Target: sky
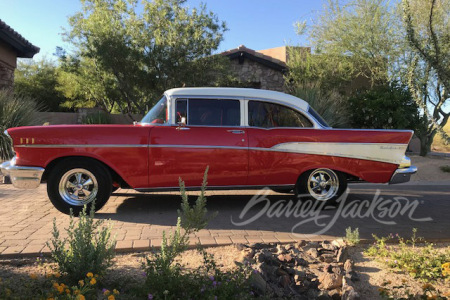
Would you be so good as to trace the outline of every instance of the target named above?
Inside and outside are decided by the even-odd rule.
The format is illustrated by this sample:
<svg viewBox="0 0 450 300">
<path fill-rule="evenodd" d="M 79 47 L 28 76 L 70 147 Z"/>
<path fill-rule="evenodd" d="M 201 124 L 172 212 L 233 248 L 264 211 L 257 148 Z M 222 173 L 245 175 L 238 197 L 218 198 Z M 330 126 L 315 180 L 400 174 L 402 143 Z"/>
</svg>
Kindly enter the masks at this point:
<svg viewBox="0 0 450 300">
<path fill-rule="evenodd" d="M 223 41 L 218 50 L 223 51 L 235 48 L 242 45 L 255 50 L 259 50 L 287 45 L 307 45 L 305 38 L 296 35 L 294 25 L 296 21 L 311 20 L 322 7 L 323 1 L 319 0 L 188 0 L 187 5 L 191 7 L 198 7 L 200 3 L 205 3 L 208 9 L 214 12 L 221 21 L 225 21 L 229 30 L 225 33 Z M 40 53 L 36 55 L 34 59 L 40 59 L 45 56 L 51 59 L 57 45 L 70 50 L 69 46 L 62 41 L 63 28 L 68 28 L 67 17 L 81 9 L 80 1 L 76 0 L 0 0 L 0 18 L 29 41 L 40 48 Z"/>
</svg>

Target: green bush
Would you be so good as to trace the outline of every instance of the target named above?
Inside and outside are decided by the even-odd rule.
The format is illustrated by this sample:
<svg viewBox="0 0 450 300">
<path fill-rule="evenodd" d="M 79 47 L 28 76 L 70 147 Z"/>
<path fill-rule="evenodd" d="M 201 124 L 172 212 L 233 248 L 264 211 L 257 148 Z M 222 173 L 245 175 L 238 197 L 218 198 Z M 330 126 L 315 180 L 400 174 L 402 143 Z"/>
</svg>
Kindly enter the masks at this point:
<svg viewBox="0 0 450 300">
<path fill-rule="evenodd" d="M 11 139 L 3 133 L 6 129 L 14 127 L 30 125 L 37 121 L 38 121 L 35 114 L 39 107 L 31 98 L 13 93 L 11 90 L 4 90 L 0 89 L 0 160 L 8 160 L 14 156 L 11 145 Z"/>
<path fill-rule="evenodd" d="M 450 165 L 446 165 L 444 166 L 440 166 L 440 170 L 443 172 L 450 173 Z"/>
<path fill-rule="evenodd" d="M 88 272 L 101 276 L 112 264 L 112 259 L 114 256 L 115 241 L 111 236 L 111 226 L 106 227 L 102 226 L 105 220 L 94 220 L 94 216 L 95 212 L 94 207 L 95 203 L 92 204 L 89 216 L 87 214 L 85 205 L 79 216 L 77 224 L 71 211 L 70 215 L 70 221 L 69 226 L 66 230 L 69 237 L 62 239 L 60 233 L 56 225 L 56 218 L 53 222 L 53 229 L 51 243 L 46 242 L 51 251 L 51 256 L 58 266 L 60 272 L 67 277 L 71 283 L 76 282 L 81 278 L 84 278 Z"/>
<path fill-rule="evenodd" d="M 394 82 L 387 85 L 377 86 L 370 90 L 360 92 L 348 100 L 351 108 L 350 115 L 351 126 L 355 128 L 384 129 L 404 129 L 421 130 L 426 125 L 424 120 L 420 115 L 418 107 L 407 88 Z"/>
<path fill-rule="evenodd" d="M 440 251 L 434 247 L 433 243 L 427 243 L 423 246 L 417 248 L 417 243 L 423 240 L 416 237 L 417 229 L 413 229 L 413 233 L 411 238 L 406 240 L 398 235 L 391 235 L 380 238 L 373 234 L 376 241 L 372 246 L 367 249 L 365 253 L 370 256 L 380 258 L 383 263 L 392 268 L 400 270 L 410 274 L 413 278 L 417 278 L 426 281 L 434 281 L 440 279 L 445 279 L 448 275 L 444 269 L 445 264 L 450 262 L 450 248 Z M 399 243 L 398 247 L 388 246 L 386 241 L 397 239 Z"/>
<path fill-rule="evenodd" d="M 97 111 L 99 112 L 90 113 L 83 117 L 82 120 L 82 124 L 111 124 L 111 119 L 108 113 L 101 111 Z"/>
<path fill-rule="evenodd" d="M 347 227 L 349 228 L 346 228 L 346 235 L 345 240 L 348 244 L 352 246 L 357 245 L 360 241 L 359 233 L 359 229 L 357 228 L 356 227 L 353 231 L 351 227 Z"/>
</svg>

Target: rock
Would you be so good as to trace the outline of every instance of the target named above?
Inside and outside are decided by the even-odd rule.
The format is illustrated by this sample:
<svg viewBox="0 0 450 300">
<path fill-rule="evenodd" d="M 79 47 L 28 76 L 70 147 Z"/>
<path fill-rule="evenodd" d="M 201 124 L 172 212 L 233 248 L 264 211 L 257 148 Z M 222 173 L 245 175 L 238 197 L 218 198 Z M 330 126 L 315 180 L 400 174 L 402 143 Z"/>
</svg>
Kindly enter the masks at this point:
<svg viewBox="0 0 450 300">
<path fill-rule="evenodd" d="M 332 273 L 333 273 L 332 268 L 334 267 L 330 264 L 328 264 L 323 267 L 323 272 Z"/>
<path fill-rule="evenodd" d="M 338 247 L 332 244 L 328 241 L 325 241 L 321 243 L 321 247 L 326 250 L 333 251 L 335 251 Z"/>
<path fill-rule="evenodd" d="M 310 248 L 306 253 L 311 256 L 311 257 L 316 258 L 319 256 L 318 252 L 316 248 Z"/>
<path fill-rule="evenodd" d="M 334 255 L 330 254 L 324 254 L 320 256 L 319 259 L 321 262 L 330 263 L 334 261 L 335 257 Z"/>
<path fill-rule="evenodd" d="M 289 275 L 284 275 L 279 277 L 279 282 L 282 287 L 283 285 L 283 288 L 287 288 L 291 283 L 291 280 Z"/>
<path fill-rule="evenodd" d="M 319 279 L 320 283 L 319 288 L 322 289 L 332 290 L 333 289 L 339 288 L 342 286 L 343 276 L 338 274 L 330 273 L 323 273 L 325 274 L 321 275 Z"/>
<path fill-rule="evenodd" d="M 277 276 L 281 276 L 288 275 L 288 274 L 284 269 L 280 267 L 281 268 L 277 268 L 275 272 L 275 273 Z"/>
<path fill-rule="evenodd" d="M 262 243 L 254 243 L 249 246 L 249 247 L 255 250 L 260 250 L 262 249 L 271 247 L 271 245 L 270 244 Z"/>
<path fill-rule="evenodd" d="M 297 257 L 296 259 L 295 257 L 295 266 L 308 266 L 309 263 L 305 260 L 302 258 Z"/>
<path fill-rule="evenodd" d="M 306 245 L 306 241 L 305 240 L 301 240 L 295 244 L 295 245 L 298 250 L 303 250 L 302 248 Z"/>
<path fill-rule="evenodd" d="M 316 299 L 321 300 L 332 300 L 332 299 L 329 294 L 325 291 L 320 291 Z"/>
<path fill-rule="evenodd" d="M 346 245 L 345 241 L 341 238 L 334 240 L 330 243 L 333 245 L 337 247 L 338 248 L 340 248 L 346 246 Z"/>
<path fill-rule="evenodd" d="M 281 255 L 277 255 L 279 256 L 277 257 L 279 261 L 284 262 L 288 262 L 286 263 L 292 262 L 294 261 L 293 257 L 289 254 L 279 254 Z"/>
<path fill-rule="evenodd" d="M 353 268 L 353 264 L 351 260 L 349 259 L 347 259 L 344 264 L 344 271 L 345 269 L 346 273 L 350 273 L 351 272 Z"/>
<path fill-rule="evenodd" d="M 240 253 L 240 255 L 238 259 L 237 260 L 238 263 L 244 263 L 249 261 L 253 259 L 254 251 L 253 249 L 249 248 L 244 248 Z"/>
<path fill-rule="evenodd" d="M 337 254 L 336 258 L 338 263 L 343 263 L 347 260 L 348 256 L 348 252 L 347 247 L 344 247 L 340 248 Z"/>
<path fill-rule="evenodd" d="M 240 251 L 241 251 L 247 248 L 248 247 L 243 244 L 239 243 L 237 243 L 236 245 L 235 243 L 235 248 Z"/>
<path fill-rule="evenodd" d="M 250 277 L 249 280 L 249 282 L 252 288 L 260 295 L 265 295 L 267 288 L 267 284 L 266 282 L 259 273 L 255 273 L 253 272 Z"/>
<path fill-rule="evenodd" d="M 344 274 L 343 270 L 338 266 L 334 266 L 336 267 L 332 267 L 332 273 L 341 275 L 345 275 Z"/>
<path fill-rule="evenodd" d="M 356 292 L 352 286 L 347 286 L 343 291 L 343 293 L 341 299 L 344 300 L 359 300 L 360 298 L 359 294 Z"/>
<path fill-rule="evenodd" d="M 284 246 L 280 244 L 278 244 L 276 248 L 277 248 L 277 254 L 285 254 L 287 252 Z"/>
</svg>

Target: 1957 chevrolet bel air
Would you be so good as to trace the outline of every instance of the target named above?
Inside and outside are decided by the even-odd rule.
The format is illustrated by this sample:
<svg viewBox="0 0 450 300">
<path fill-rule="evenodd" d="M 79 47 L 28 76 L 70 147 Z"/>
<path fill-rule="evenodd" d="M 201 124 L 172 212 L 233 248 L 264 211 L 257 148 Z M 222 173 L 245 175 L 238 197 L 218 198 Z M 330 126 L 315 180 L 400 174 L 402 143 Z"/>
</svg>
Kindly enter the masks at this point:
<svg viewBox="0 0 450 300">
<path fill-rule="evenodd" d="M 1 165 L 1 172 L 9 177 L 16 188 L 37 188 L 41 182 L 47 182 L 48 196 L 56 208 L 65 214 L 72 208 L 76 214 L 82 206 L 96 200 L 96 210 L 100 209 L 108 200 L 113 190 L 119 187 L 132 188 L 138 191 L 157 191 L 178 189 L 178 178 L 182 178 L 189 189 L 199 189 L 205 169 L 209 165 L 208 189 L 251 189 L 265 187 L 281 192 L 294 190 L 296 194 L 323 201 L 333 201 L 345 191 L 348 181 L 364 181 L 376 183 L 399 183 L 409 181 L 410 175 L 416 172 L 405 152 L 413 132 L 405 130 L 371 130 L 333 129 L 303 100 L 283 93 L 263 90 L 232 88 L 179 88 L 166 91 L 161 99 L 140 122 L 132 125 L 61 125 L 11 128 L 6 132 L 12 139 L 16 155 L 12 160 Z"/>
</svg>

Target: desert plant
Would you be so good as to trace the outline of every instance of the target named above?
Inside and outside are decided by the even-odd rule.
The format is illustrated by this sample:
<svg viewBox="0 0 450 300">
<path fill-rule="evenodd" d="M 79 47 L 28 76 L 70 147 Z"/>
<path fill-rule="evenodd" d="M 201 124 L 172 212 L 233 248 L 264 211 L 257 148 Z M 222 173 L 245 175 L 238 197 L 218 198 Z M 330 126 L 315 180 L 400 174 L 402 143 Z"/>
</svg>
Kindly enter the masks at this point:
<svg viewBox="0 0 450 300">
<path fill-rule="evenodd" d="M 325 90 L 317 85 L 315 84 L 303 84 L 293 88 L 293 95 L 294 95 L 308 102 L 311 107 L 332 127 L 338 127 L 342 128 L 349 126 L 349 114 L 347 100 L 336 90 Z"/>
<path fill-rule="evenodd" d="M 85 124 L 111 124 L 111 120 L 110 115 L 105 112 L 101 111 L 97 111 L 99 112 L 90 113 L 83 117 L 82 119 L 82 123 Z"/>
<path fill-rule="evenodd" d="M 0 160 L 6 160 L 11 158 L 14 154 L 11 145 L 11 139 L 3 133 L 7 128 L 30 125 L 37 121 L 38 121 L 35 114 L 39 107 L 31 98 L 17 94 L 15 94 L 10 90 L 0 90 Z"/>
<path fill-rule="evenodd" d="M 60 236 L 60 232 L 56 224 L 56 218 L 53 222 L 53 229 L 51 243 L 46 242 L 51 251 L 51 256 L 58 266 L 60 272 L 68 277 L 71 282 L 77 282 L 80 278 L 84 278 L 87 272 L 91 272 L 98 275 L 102 276 L 112 264 L 112 259 L 114 256 L 115 240 L 111 236 L 111 226 L 103 226 L 105 220 L 94 220 L 95 209 L 94 211 L 95 202 L 93 203 L 89 215 L 86 212 L 87 209 L 86 204 L 79 216 L 77 224 L 72 211 L 70 213 L 70 221 L 69 226 L 66 230 L 68 237 L 63 239 Z"/>
<path fill-rule="evenodd" d="M 348 244 L 352 246 L 357 245 L 360 241 L 359 233 L 359 229 L 357 228 L 356 227 L 353 231 L 351 227 L 347 227 L 349 228 L 346 228 L 346 235 L 345 240 L 347 243 Z"/>
<path fill-rule="evenodd" d="M 444 166 L 440 166 L 440 170 L 443 172 L 450 173 L 450 165 L 446 165 Z"/>
</svg>

